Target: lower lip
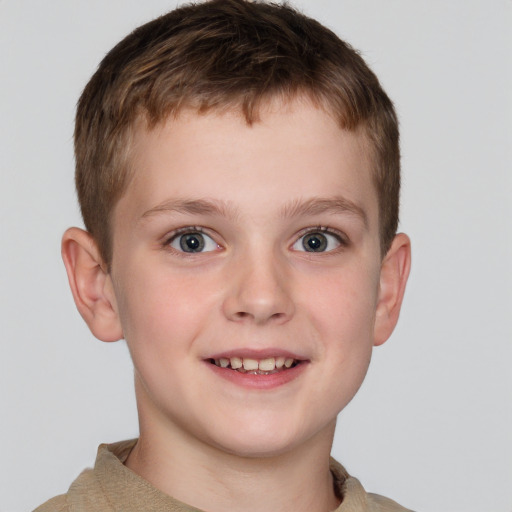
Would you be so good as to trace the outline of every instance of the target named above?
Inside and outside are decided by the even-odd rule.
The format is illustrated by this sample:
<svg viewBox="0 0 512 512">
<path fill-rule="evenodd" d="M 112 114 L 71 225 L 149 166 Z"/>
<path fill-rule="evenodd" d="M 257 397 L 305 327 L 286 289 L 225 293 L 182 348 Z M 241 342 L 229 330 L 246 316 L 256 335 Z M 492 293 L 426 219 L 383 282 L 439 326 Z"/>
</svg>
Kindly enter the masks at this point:
<svg viewBox="0 0 512 512">
<path fill-rule="evenodd" d="M 308 365 L 306 361 L 301 362 L 292 368 L 266 375 L 262 375 L 247 373 L 242 373 L 232 369 L 219 367 L 207 361 L 205 362 L 215 374 L 239 386 L 251 389 L 259 389 L 263 390 L 276 388 L 284 385 L 299 377 Z"/>
</svg>

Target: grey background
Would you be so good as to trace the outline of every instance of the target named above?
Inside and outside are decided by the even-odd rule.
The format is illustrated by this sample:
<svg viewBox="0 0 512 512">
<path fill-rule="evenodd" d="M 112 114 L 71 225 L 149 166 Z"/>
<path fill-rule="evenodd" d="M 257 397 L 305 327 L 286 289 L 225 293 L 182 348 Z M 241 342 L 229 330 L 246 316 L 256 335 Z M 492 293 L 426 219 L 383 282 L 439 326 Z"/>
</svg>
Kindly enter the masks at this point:
<svg viewBox="0 0 512 512">
<path fill-rule="evenodd" d="M 399 327 L 387 344 L 375 350 L 369 374 L 358 396 L 340 416 L 333 454 L 372 491 L 388 495 L 412 509 L 425 512 L 512 512 L 512 309 L 511 46 L 512 1 L 508 0 L 302 0 L 294 2 L 361 50 L 395 102 L 401 118 L 404 178 L 401 228 L 413 239 L 413 269 Z M 60 257 L 60 236 L 68 225 L 81 225 L 73 189 L 72 127 L 76 98 L 104 54 L 131 29 L 175 6 L 175 1 L 79 0 L 0 0 L 0 210 L 1 236 L 0 267 L 0 424 L 2 444 L 0 462 L 0 511 L 25 511 L 62 492 L 83 468 L 93 463 L 97 444 L 138 435 L 130 362 L 124 343 L 104 344 L 93 339 L 74 308 Z"/>
</svg>

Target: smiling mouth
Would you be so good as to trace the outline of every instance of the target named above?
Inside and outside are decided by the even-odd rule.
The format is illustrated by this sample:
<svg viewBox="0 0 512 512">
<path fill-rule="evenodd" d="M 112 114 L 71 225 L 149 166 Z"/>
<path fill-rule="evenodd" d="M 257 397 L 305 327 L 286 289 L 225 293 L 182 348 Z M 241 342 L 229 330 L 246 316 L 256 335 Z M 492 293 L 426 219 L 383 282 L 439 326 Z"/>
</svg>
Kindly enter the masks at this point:
<svg viewBox="0 0 512 512">
<path fill-rule="evenodd" d="M 255 375 L 269 375 L 285 371 L 298 365 L 301 361 L 292 358 L 278 357 L 273 357 L 261 359 L 234 357 L 228 358 L 211 359 L 208 361 L 218 367 L 235 371 L 246 374 Z"/>
</svg>

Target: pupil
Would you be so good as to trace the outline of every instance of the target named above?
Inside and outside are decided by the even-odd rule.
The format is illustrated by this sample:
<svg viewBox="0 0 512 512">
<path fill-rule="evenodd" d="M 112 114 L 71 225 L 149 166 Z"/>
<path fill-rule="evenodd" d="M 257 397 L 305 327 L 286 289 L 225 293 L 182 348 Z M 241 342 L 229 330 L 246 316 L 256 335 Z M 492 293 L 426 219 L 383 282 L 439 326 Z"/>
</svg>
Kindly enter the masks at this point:
<svg viewBox="0 0 512 512">
<path fill-rule="evenodd" d="M 312 233 L 314 234 L 307 235 L 304 239 L 303 245 L 306 251 L 311 252 L 320 252 L 325 250 L 327 246 L 327 240 L 325 236 L 320 233 Z"/>
<path fill-rule="evenodd" d="M 200 252 L 204 247 L 204 239 L 200 233 L 193 233 L 182 236 L 180 240 L 180 245 L 183 251 L 188 252 Z"/>
</svg>

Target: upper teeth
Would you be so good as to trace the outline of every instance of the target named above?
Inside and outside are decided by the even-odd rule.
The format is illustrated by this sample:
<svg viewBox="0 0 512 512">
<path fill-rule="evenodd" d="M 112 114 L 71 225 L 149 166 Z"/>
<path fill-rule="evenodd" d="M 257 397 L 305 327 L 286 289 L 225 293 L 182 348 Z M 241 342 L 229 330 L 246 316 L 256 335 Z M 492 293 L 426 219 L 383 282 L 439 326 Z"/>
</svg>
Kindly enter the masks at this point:
<svg viewBox="0 0 512 512">
<path fill-rule="evenodd" d="M 291 358 L 280 357 L 273 357 L 257 360 L 258 359 L 236 357 L 215 359 L 214 361 L 215 365 L 225 368 L 231 367 L 229 368 L 236 370 L 242 369 L 246 371 L 261 371 L 268 372 L 285 367 L 286 368 L 290 368 L 296 361 L 295 359 Z"/>
</svg>

